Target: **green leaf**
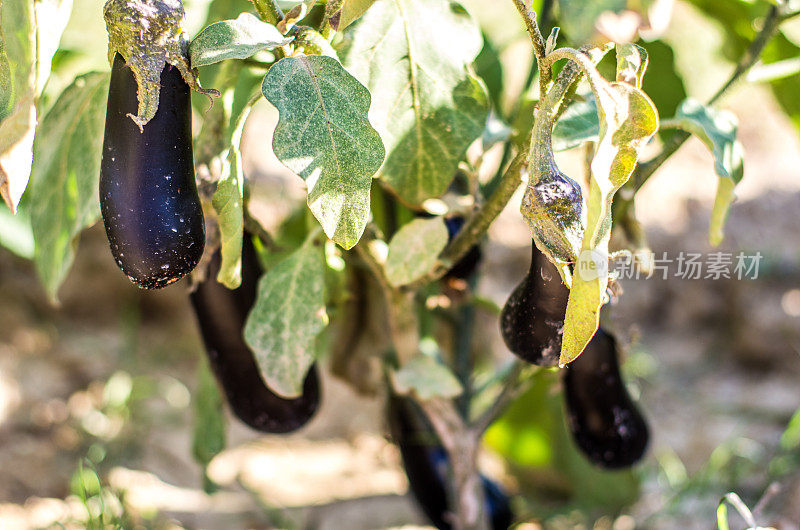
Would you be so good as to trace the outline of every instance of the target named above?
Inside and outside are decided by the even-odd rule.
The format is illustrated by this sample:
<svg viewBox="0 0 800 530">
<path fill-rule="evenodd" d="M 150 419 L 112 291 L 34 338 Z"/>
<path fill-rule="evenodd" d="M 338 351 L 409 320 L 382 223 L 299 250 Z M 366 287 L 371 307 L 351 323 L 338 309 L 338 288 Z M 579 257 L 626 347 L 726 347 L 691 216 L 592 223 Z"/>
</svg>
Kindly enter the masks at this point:
<svg viewBox="0 0 800 530">
<path fill-rule="evenodd" d="M 26 259 L 33 259 L 34 253 L 34 241 L 33 234 L 30 223 L 30 218 L 25 210 L 18 210 L 16 214 L 12 214 L 5 204 L 0 202 L 0 241 L 0 245 L 6 248 L 15 254 Z"/>
<path fill-rule="evenodd" d="M 461 384 L 449 368 L 429 355 L 420 354 L 407 362 L 400 370 L 391 371 L 391 381 L 397 394 L 406 395 L 413 392 L 421 401 L 436 397 L 454 398 L 461 394 L 463 390 Z"/>
<path fill-rule="evenodd" d="M 342 31 L 365 13 L 370 6 L 376 1 L 374 0 L 343 0 L 341 9 L 332 15 L 330 19 L 331 26 L 337 31 Z"/>
<path fill-rule="evenodd" d="M 494 45 L 487 34 L 483 33 L 483 46 L 475 61 L 475 72 L 483 81 L 486 86 L 496 113 L 501 113 L 502 109 L 502 96 L 504 80 L 503 67 L 500 57 L 500 52 Z"/>
<path fill-rule="evenodd" d="M 59 40 L 69 18 L 72 5 L 71 0 L 41 0 L 36 2 L 24 1 L 0 2 L 0 102 L 0 194 L 14 213 L 31 176 L 32 154 L 35 130 L 38 117 L 35 102 L 49 76 L 51 60 L 58 47 Z"/>
<path fill-rule="evenodd" d="M 448 241 L 448 232 L 444 222 L 441 217 L 426 219 L 416 219 L 406 224 L 397 232 L 389 243 L 388 254 L 385 267 L 388 280 L 394 286 L 401 286 L 412 282 L 421 277 L 433 267 L 440 253 L 445 247 Z"/>
<path fill-rule="evenodd" d="M 608 281 L 608 243 L 611 225 L 611 205 L 614 194 L 628 180 L 636 165 L 640 151 L 657 131 L 659 126 L 658 114 L 653 103 L 639 87 L 623 82 L 608 82 L 595 71 L 588 76 L 598 107 L 600 130 L 598 145 L 591 164 L 592 175 L 587 203 L 586 229 L 584 233 L 581 252 L 575 265 L 566 313 L 561 354 L 559 363 L 563 365 L 578 357 L 594 334 L 599 324 L 599 312 L 604 300 Z M 631 80 L 637 81 L 640 75 Z"/>
<path fill-rule="evenodd" d="M 32 225 L 35 241 L 35 264 L 40 277 L 51 300 L 57 300 L 57 292 L 71 266 L 79 232 L 96 222 L 100 215 L 98 187 L 109 74 L 93 72 L 78 77 L 64 90 L 43 120 L 34 147 L 35 162 L 32 173 L 30 195 Z"/>
<path fill-rule="evenodd" d="M 473 62 L 482 46 L 482 39 L 476 24 L 460 5 L 446 0 L 378 0 L 349 31 L 344 49 L 339 52 L 344 64 L 372 92 L 373 102 L 370 117 L 386 143 L 387 157 L 379 176 L 408 203 L 419 204 L 446 191 L 469 145 L 483 132 L 488 106 L 487 94 L 482 84 L 470 74 L 467 65 Z"/>
<path fill-rule="evenodd" d="M 235 20 L 227 20 L 211 24 L 200 32 L 192 41 L 189 47 L 190 64 L 193 68 L 208 65 L 228 59 L 245 59 L 262 50 L 276 48 L 291 42 L 292 38 L 285 37 L 273 26 L 263 22 L 256 17 L 248 13 L 243 13 Z"/>
<path fill-rule="evenodd" d="M 242 172 L 242 163 L 240 145 L 245 122 L 250 110 L 248 107 L 240 116 L 237 125 L 232 134 L 228 150 L 222 157 L 225 161 L 222 172 L 212 199 L 212 205 L 217 214 L 220 229 L 221 247 L 221 264 L 216 280 L 230 289 L 236 289 L 241 283 L 241 261 L 242 243 L 244 231 L 244 178 Z"/>
<path fill-rule="evenodd" d="M 696 100 L 689 98 L 680 105 L 673 123 L 698 137 L 711 151 L 715 160 L 714 167 L 719 179 L 709 230 L 709 239 L 712 245 L 717 246 L 723 239 L 723 228 L 731 203 L 735 199 L 734 188 L 743 178 L 743 147 L 737 139 L 738 119 L 733 113 L 704 105 Z"/>
<path fill-rule="evenodd" d="M 797 96 L 800 90 L 800 75 L 792 75 L 776 79 L 770 82 L 773 93 L 784 111 L 792 121 L 798 133 L 800 133 L 800 100 Z M 762 59 L 768 66 L 786 60 L 800 58 L 800 48 L 782 34 L 777 34 L 762 53 Z"/>
<path fill-rule="evenodd" d="M 369 198 L 372 177 L 382 164 L 385 153 L 381 139 L 366 117 L 370 107 L 370 93 L 333 58 L 324 56 L 301 56 L 282 59 L 271 67 L 262 84 L 263 95 L 279 110 L 280 117 L 273 139 L 273 150 L 282 163 L 305 180 L 308 187 L 308 205 L 321 224 L 327 236 L 346 249 L 355 245 L 363 233 L 370 213 Z"/>
<path fill-rule="evenodd" d="M 199 363 L 197 377 L 197 388 L 193 394 L 194 402 L 194 426 L 192 446 L 192 452 L 195 459 L 203 467 L 206 479 L 204 487 L 207 493 L 211 493 L 216 489 L 205 474 L 208 465 L 214 457 L 226 448 L 226 428 L 224 412 L 224 401 L 214 376 L 207 362 L 203 360 Z"/>
<path fill-rule="evenodd" d="M 600 128 L 596 104 L 592 93 L 583 95 L 583 99 L 575 102 L 568 106 L 554 127 L 552 135 L 552 145 L 555 152 L 571 149 L 588 141 L 597 141 Z"/>
<path fill-rule="evenodd" d="M 323 243 L 318 232 L 311 235 L 301 247 L 265 273 L 260 280 L 256 302 L 248 317 L 244 331 L 245 340 L 253 351 L 263 379 L 273 391 L 287 398 L 296 397 L 302 394 L 303 381 L 309 368 L 314 361 L 315 339 L 328 323 L 325 308 L 325 260 Z"/>
</svg>

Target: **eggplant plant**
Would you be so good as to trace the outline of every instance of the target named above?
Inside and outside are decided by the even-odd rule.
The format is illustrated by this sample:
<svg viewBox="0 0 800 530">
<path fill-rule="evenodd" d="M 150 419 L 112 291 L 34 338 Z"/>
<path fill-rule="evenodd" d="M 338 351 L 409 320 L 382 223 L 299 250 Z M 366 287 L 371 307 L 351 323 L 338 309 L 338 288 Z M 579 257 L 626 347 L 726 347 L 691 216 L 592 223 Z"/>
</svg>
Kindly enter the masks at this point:
<svg viewBox="0 0 800 530">
<path fill-rule="evenodd" d="M 509 0 L 495 3 L 503 32 L 487 22 L 487 7 L 448 0 L 383 0 L 251 1 L 212 0 L 187 17 L 181 0 L 99 0 L 108 32 L 107 68 L 77 73 L 69 51 L 54 45 L 67 23 L 71 2 L 14 1 L 0 3 L 0 191 L 9 209 L 28 221 L 35 241 L 30 256 L 53 302 L 72 265 L 80 233 L 102 219 L 111 251 L 108 256 L 138 288 L 188 290 L 204 343 L 197 356 L 216 375 L 198 387 L 198 402 L 219 403 L 224 396 L 236 416 L 259 432 L 282 433 L 301 428 L 327 399 L 318 381 L 330 366 L 357 391 L 386 396 L 393 439 L 399 446 L 413 490 L 436 526 L 467 530 L 501 527 L 536 515 L 481 474 L 477 464 L 484 434 L 539 371 L 562 371 L 566 413 L 560 418 L 589 462 L 605 468 L 628 468 L 647 456 L 646 407 L 637 407 L 623 384 L 610 323 L 600 327 L 600 314 L 612 312 L 620 281 L 609 271 L 612 260 L 647 248 L 633 211 L 637 192 L 692 134 L 711 149 L 715 169 L 696 178 L 716 178 L 718 189 L 709 224 L 709 241 L 717 245 L 744 169 L 735 117 L 718 104 L 762 57 L 779 62 L 800 52 L 782 32 L 782 23 L 799 13 L 793 2 L 732 0 L 722 16 L 708 2 L 689 0 L 705 13 L 724 20 L 741 55 L 734 70 L 707 102 L 689 97 L 677 65 L 664 59 L 666 17 L 648 2 L 588 2 Z M 306 186 L 306 203 L 291 205 L 292 214 L 269 224 L 258 220 L 259 181 L 244 173 L 240 146 L 251 109 L 259 102 L 276 110 L 279 119 L 270 139 L 254 138 L 258 158 L 268 151 Z M 505 208 L 519 208 L 516 222 L 530 230 L 532 262 L 500 310 L 478 287 L 496 263 L 497 218 Z M 797 77 L 762 77 L 797 124 Z M 489 341 L 473 341 L 486 314 L 496 320 L 508 351 L 490 351 Z M 498 48 L 523 39 L 530 54 L 530 63 L 510 65 Z M 225 445 L 198 428 L 195 449 L 205 463 Z M 561 151 L 578 149 L 586 162 L 583 173 L 568 175 L 559 166 Z M 219 425 L 223 408 L 213 406 L 198 421 Z M 636 19 L 640 24 L 623 31 L 597 22 Z M 409 433 L 421 425 L 434 443 L 420 446 Z M 529 71 L 517 87 L 509 67 Z M 56 17 L 37 16 L 42 9 L 61 9 Z"/>
</svg>

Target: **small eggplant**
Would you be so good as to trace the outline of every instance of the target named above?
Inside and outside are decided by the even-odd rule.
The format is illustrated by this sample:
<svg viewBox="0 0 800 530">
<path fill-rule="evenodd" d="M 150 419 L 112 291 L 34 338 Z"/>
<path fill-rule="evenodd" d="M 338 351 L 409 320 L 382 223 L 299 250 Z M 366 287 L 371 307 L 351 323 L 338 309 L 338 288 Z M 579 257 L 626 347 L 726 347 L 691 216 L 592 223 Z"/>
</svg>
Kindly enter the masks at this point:
<svg viewBox="0 0 800 530">
<path fill-rule="evenodd" d="M 304 382 L 302 396 L 292 399 L 285 399 L 272 392 L 266 385 L 261 377 L 252 352 L 244 341 L 243 328 L 248 314 L 255 301 L 261 268 L 251 237 L 245 233 L 242 260 L 242 282 L 239 288 L 231 290 L 216 282 L 215 278 L 220 269 L 221 257 L 219 252 L 214 253 L 207 272 L 207 279 L 198 285 L 190 297 L 195 312 L 211 366 L 232 410 L 239 419 L 254 429 L 269 433 L 284 433 L 296 430 L 308 422 L 317 410 L 320 400 L 319 382 L 316 365 L 312 365 Z"/>
<path fill-rule="evenodd" d="M 563 329 L 569 290 L 564 284 L 556 268 L 533 242 L 530 270 L 524 279 L 511 294 L 502 311 L 500 318 L 501 334 L 509 350 L 527 362 L 541 366 L 550 367 L 557 365 L 560 353 Z"/>
<path fill-rule="evenodd" d="M 647 423 L 627 392 L 619 370 L 616 339 L 600 327 L 580 356 L 566 367 L 564 375 L 564 391 L 568 424 L 576 444 L 593 464 L 610 469 L 629 467 L 641 459 L 647 447 L 649 436 Z"/>
<path fill-rule="evenodd" d="M 116 54 L 113 63 L 108 97 L 99 191 L 101 211 L 112 254 L 117 264 L 133 283 L 142 288 L 157 289 L 176 281 L 191 271 L 199 262 L 205 243 L 204 219 L 195 181 L 192 149 L 190 88 L 176 67 L 167 64 L 161 73 L 158 110 L 153 118 L 140 129 L 130 116 L 137 114 L 137 82 L 121 55 Z"/>
<path fill-rule="evenodd" d="M 446 519 L 446 515 L 449 510 L 445 485 L 447 484 L 449 462 L 447 453 L 420 410 L 413 402 L 406 398 L 395 396 L 390 399 L 389 420 L 391 435 L 400 450 L 411 491 L 425 514 L 439 530 L 449 530 L 452 526 Z M 481 480 L 484 491 L 484 508 L 487 512 L 493 530 L 508 530 L 513 520 L 513 516 L 507 495 L 501 490 L 499 486 L 482 475 Z"/>
<path fill-rule="evenodd" d="M 470 248 L 466 255 L 457 262 L 444 276 L 445 279 L 451 278 L 461 280 L 467 280 L 473 276 L 482 258 L 482 253 L 480 245 L 476 244 Z M 465 224 L 465 219 L 461 215 L 444 219 L 448 232 L 448 240 L 451 241 Z"/>
</svg>

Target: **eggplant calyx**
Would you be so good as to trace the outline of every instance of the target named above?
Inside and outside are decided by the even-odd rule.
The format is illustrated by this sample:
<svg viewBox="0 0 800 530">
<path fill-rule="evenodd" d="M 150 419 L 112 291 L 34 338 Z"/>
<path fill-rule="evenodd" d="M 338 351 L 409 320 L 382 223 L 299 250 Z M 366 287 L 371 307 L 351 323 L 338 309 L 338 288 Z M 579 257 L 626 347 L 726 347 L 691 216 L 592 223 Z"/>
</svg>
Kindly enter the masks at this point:
<svg viewBox="0 0 800 530">
<path fill-rule="evenodd" d="M 142 132 L 144 127 L 155 115 L 158 110 L 161 72 L 169 64 L 177 68 L 185 82 L 194 90 L 211 98 L 220 96 L 219 90 L 201 88 L 197 75 L 197 70 L 190 67 L 187 54 L 188 42 L 183 31 L 184 12 L 181 0 L 107 0 L 103 10 L 109 36 L 108 62 L 113 64 L 115 54 L 120 53 L 136 79 L 138 106 L 136 115 L 128 114 Z"/>
</svg>

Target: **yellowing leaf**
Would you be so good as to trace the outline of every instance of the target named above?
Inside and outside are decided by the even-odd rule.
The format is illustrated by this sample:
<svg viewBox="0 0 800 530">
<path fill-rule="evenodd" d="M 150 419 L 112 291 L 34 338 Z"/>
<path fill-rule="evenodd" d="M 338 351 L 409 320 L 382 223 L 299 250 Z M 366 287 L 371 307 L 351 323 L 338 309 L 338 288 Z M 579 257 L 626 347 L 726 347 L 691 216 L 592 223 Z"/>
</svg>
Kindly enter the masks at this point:
<svg viewBox="0 0 800 530">
<path fill-rule="evenodd" d="M 636 86 L 623 82 L 607 82 L 594 70 L 588 77 L 597 102 L 600 121 L 600 132 L 598 144 L 591 166 L 592 177 L 587 205 L 586 225 L 581 252 L 575 269 L 567 307 L 561 354 L 559 363 L 563 365 L 578 357 L 594 334 L 599 324 L 599 312 L 604 300 L 608 279 L 608 243 L 611 225 L 611 205 L 614 194 L 627 181 L 635 167 L 640 151 L 658 129 L 658 116 L 654 105 L 647 95 Z M 632 78 L 637 83 L 641 83 L 641 72 Z"/>
</svg>

